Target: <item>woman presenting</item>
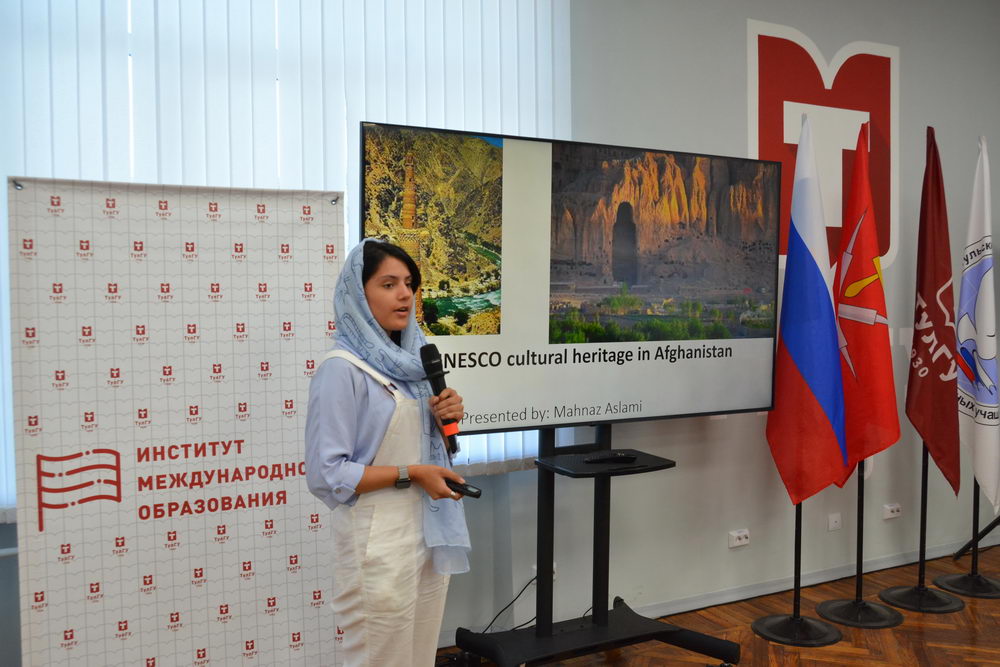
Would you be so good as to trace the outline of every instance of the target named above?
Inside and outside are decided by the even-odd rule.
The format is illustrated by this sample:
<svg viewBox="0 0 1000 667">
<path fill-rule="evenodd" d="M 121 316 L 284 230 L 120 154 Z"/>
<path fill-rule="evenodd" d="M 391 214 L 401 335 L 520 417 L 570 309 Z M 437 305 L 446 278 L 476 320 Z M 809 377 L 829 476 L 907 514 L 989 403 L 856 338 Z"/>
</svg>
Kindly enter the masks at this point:
<svg viewBox="0 0 1000 667">
<path fill-rule="evenodd" d="M 460 495 L 446 486 L 445 478 L 465 482 L 452 468 L 440 427 L 441 419 L 462 419 L 464 409 L 461 397 L 450 388 L 433 397 L 420 360 L 419 349 L 426 341 L 415 320 L 414 294 L 421 281 L 418 266 L 402 248 L 367 238 L 349 253 L 335 289 L 334 306 L 337 324 L 336 342 L 311 381 L 306 429 L 306 471 L 309 490 L 333 510 L 333 594 L 331 600 L 339 635 L 334 660 L 343 665 L 433 665 L 450 574 L 468 572 L 469 537 Z"/>
</svg>

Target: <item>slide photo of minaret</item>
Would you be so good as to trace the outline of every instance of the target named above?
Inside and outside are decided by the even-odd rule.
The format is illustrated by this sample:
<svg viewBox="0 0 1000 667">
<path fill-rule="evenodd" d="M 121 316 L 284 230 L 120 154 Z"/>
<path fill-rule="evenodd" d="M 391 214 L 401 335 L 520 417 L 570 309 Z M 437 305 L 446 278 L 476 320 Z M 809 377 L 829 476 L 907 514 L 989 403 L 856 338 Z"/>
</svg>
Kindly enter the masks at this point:
<svg viewBox="0 0 1000 667">
<path fill-rule="evenodd" d="M 417 318 L 428 335 L 499 335 L 501 327 L 501 225 L 503 138 L 434 130 L 365 123 L 363 127 L 363 230 L 365 236 L 383 238 L 404 247 L 420 266 L 422 284 L 417 300 Z"/>
<path fill-rule="evenodd" d="M 549 330 L 549 343 L 581 343 L 774 337 L 775 328 L 780 171 L 777 163 L 752 160 L 573 143 L 555 142 L 552 148 L 552 195 Z"/>
</svg>

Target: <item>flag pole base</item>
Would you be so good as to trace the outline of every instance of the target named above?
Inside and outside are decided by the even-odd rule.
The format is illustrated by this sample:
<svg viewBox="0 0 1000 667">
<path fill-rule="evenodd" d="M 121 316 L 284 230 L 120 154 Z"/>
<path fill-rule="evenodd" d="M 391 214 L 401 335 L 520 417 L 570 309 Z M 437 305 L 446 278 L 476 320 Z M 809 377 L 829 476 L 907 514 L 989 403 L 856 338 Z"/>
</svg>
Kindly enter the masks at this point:
<svg viewBox="0 0 1000 667">
<path fill-rule="evenodd" d="M 947 593 L 920 586 L 898 586 L 885 589 L 879 595 L 880 599 L 887 604 L 904 609 L 924 613 L 952 613 L 962 610 L 965 606 L 963 601 Z"/>
<path fill-rule="evenodd" d="M 950 592 L 965 596 L 981 598 L 1000 598 L 1000 581 L 978 574 L 963 573 L 965 574 L 948 574 L 937 577 L 934 581 L 935 585 Z"/>
<path fill-rule="evenodd" d="M 903 615 L 894 609 L 878 603 L 855 599 L 841 599 L 821 602 L 816 607 L 817 613 L 826 620 L 848 626 L 871 629 L 890 628 L 900 625 L 904 620 Z"/>
<path fill-rule="evenodd" d="M 755 620 L 751 625 L 752 630 L 758 635 L 770 641 L 786 645 L 808 647 L 818 647 L 830 645 L 839 642 L 842 638 L 842 634 L 837 628 L 830 624 L 820 620 L 806 617 L 781 614 L 766 616 Z"/>
</svg>

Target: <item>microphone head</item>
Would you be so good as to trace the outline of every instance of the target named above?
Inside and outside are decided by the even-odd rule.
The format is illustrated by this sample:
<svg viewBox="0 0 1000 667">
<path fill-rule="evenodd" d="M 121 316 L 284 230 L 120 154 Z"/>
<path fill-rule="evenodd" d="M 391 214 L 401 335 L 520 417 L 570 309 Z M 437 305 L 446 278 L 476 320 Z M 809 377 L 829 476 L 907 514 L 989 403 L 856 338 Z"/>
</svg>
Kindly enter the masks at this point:
<svg viewBox="0 0 1000 667">
<path fill-rule="evenodd" d="M 432 378 L 444 375 L 444 371 L 441 365 L 441 354 L 434 343 L 428 343 L 420 347 L 420 362 L 423 366 L 428 378 Z"/>
</svg>

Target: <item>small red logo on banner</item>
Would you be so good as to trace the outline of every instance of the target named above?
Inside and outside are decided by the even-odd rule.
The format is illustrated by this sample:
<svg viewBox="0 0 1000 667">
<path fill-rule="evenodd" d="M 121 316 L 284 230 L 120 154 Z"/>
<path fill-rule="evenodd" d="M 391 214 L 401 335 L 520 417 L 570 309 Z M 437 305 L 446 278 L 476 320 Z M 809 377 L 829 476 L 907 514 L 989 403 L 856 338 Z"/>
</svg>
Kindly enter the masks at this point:
<svg viewBox="0 0 1000 667">
<path fill-rule="evenodd" d="M 258 293 L 267 293 L 268 291 L 268 286 L 266 282 L 262 282 L 264 283 L 258 283 Z M 59 288 L 60 293 L 62 287 L 60 283 Z"/>
<path fill-rule="evenodd" d="M 34 600 L 36 603 L 45 601 L 45 595 L 44 591 L 40 591 L 38 592 L 34 592 Z"/>
<path fill-rule="evenodd" d="M 172 366 L 167 365 L 169 366 L 163 366 L 162 369 L 162 375 L 165 377 L 172 376 Z"/>
<path fill-rule="evenodd" d="M 63 555 L 67 555 L 71 553 L 71 544 L 67 543 L 66 543 L 60 545 L 60 553 Z"/>
<path fill-rule="evenodd" d="M 227 531 L 227 527 L 223 524 L 224 525 L 217 525 L 217 535 L 226 535 Z"/>
<path fill-rule="evenodd" d="M 22 240 L 22 248 L 25 250 L 32 250 L 34 245 L 33 239 L 27 238 Z"/>
<path fill-rule="evenodd" d="M 252 571 L 252 561 L 243 561 L 242 564 L 242 571 L 247 572 Z"/>
<path fill-rule="evenodd" d="M 50 198 L 50 206 L 57 207 L 61 206 L 61 197 L 53 194 Z"/>
<path fill-rule="evenodd" d="M 109 374 L 111 378 L 120 378 L 120 368 L 119 368 L 114 367 L 109 369 Z"/>
<path fill-rule="evenodd" d="M 272 530 L 274 525 L 274 521 L 271 519 L 266 519 L 264 523 L 264 526 L 265 530 Z"/>
<path fill-rule="evenodd" d="M 160 293 L 163 294 L 169 294 L 171 291 L 171 285 L 168 281 L 167 283 L 160 283 Z"/>
<path fill-rule="evenodd" d="M 199 406 L 197 405 L 192 405 L 188 406 L 189 415 L 192 416 L 197 416 L 199 413 Z"/>
<path fill-rule="evenodd" d="M 302 208 L 302 214 L 305 215 L 311 215 L 311 206 L 309 205 L 303 205 Z"/>
<path fill-rule="evenodd" d="M 114 544 L 116 548 L 121 548 L 125 547 L 126 541 L 124 536 L 116 536 L 114 540 Z"/>
<path fill-rule="evenodd" d="M 243 254 L 244 252 L 244 243 L 240 242 L 235 242 L 234 245 L 234 253 L 237 254 Z"/>
<path fill-rule="evenodd" d="M 235 329 L 237 333 L 245 333 L 246 331 L 246 324 L 242 322 L 237 322 L 235 325 Z"/>
<path fill-rule="evenodd" d="M 167 532 L 167 534 L 166 538 L 168 542 L 173 542 L 177 540 L 177 531 L 175 530 L 171 530 Z"/>
<path fill-rule="evenodd" d="M 210 293 L 217 294 L 221 292 L 221 287 L 220 283 L 216 282 L 214 282 L 210 284 Z"/>
<path fill-rule="evenodd" d="M 307 359 L 305 362 L 306 369 L 312 370 L 315 369 L 315 360 L 311 359 Z"/>
<path fill-rule="evenodd" d="M 63 639 L 67 641 L 74 639 L 74 635 L 75 633 L 73 629 L 66 629 L 63 633 Z"/>
<path fill-rule="evenodd" d="M 63 283 L 52 283 L 52 294 L 63 294 Z"/>
<path fill-rule="evenodd" d="M 135 331 L 136 335 L 141 336 L 146 334 L 146 325 L 136 325 L 135 327 Z"/>
<path fill-rule="evenodd" d="M 265 372 L 269 371 L 269 362 L 267 361 L 261 361 L 260 364 L 260 371 Z"/>
<path fill-rule="evenodd" d="M 143 586 L 152 586 L 154 578 L 152 574 L 146 574 L 142 576 Z"/>
<path fill-rule="evenodd" d="M 204 571 L 202 567 L 197 567 L 199 568 L 194 568 L 193 573 L 193 577 L 196 578 L 202 578 L 204 575 Z"/>
<path fill-rule="evenodd" d="M 299 560 L 299 556 L 296 554 L 294 554 L 289 556 L 289 564 L 292 565 L 297 565 Z"/>
<path fill-rule="evenodd" d="M 90 250 L 90 246 L 91 244 L 90 240 L 81 239 L 79 242 L 79 250 L 84 251 Z"/>
<path fill-rule="evenodd" d="M 190 241 L 186 241 L 184 245 L 185 249 L 185 253 L 186 252 L 190 253 L 195 252 L 196 247 L 195 242 Z"/>
<path fill-rule="evenodd" d="M 186 326 L 187 333 L 190 334 L 196 334 L 197 332 L 197 324 L 195 323 L 188 323 Z"/>
<path fill-rule="evenodd" d="M 222 373 L 222 364 L 220 363 L 213 363 L 212 366 L 212 370 L 213 374 L 218 374 Z"/>
<path fill-rule="evenodd" d="M 169 209 L 169 207 L 168 200 L 159 200 L 158 202 L 158 206 L 159 210 L 164 211 L 170 210 Z"/>
<path fill-rule="evenodd" d="M 108 209 L 115 209 L 116 207 L 116 199 L 114 198 L 106 198 L 105 203 L 105 208 Z"/>
<path fill-rule="evenodd" d="M 239 402 L 237 408 L 238 412 L 242 413 L 246 413 L 248 409 L 248 403 L 244 402 Z"/>
<path fill-rule="evenodd" d="M 294 399 L 284 399 L 284 405 L 286 410 L 289 410 L 294 408 Z"/>
<path fill-rule="evenodd" d="M 313 291 L 313 283 L 311 282 L 305 282 L 303 286 L 303 291 L 307 293 L 312 293 Z"/>
<path fill-rule="evenodd" d="M 179 622 L 180 618 L 180 616 L 179 612 L 170 612 L 169 617 L 171 623 L 175 623 Z"/>
<path fill-rule="evenodd" d="M 280 246 L 280 253 L 283 254 L 288 254 L 291 252 L 290 249 L 290 244 L 288 243 L 281 243 Z"/>
<path fill-rule="evenodd" d="M 291 641 L 294 642 L 300 642 L 301 640 L 301 632 L 292 632 L 291 635 Z"/>
<path fill-rule="evenodd" d="M 81 337 L 90 337 L 93 335 L 92 331 L 92 326 L 88 325 L 81 325 Z"/>
<path fill-rule="evenodd" d="M 33 426 L 38 426 L 39 422 L 39 417 L 36 415 L 29 415 L 27 419 L 28 426 L 35 427 Z"/>
<path fill-rule="evenodd" d="M 311 513 L 313 514 L 310 514 L 310 522 L 311 524 L 315 524 L 319 522 L 319 514 L 315 513 Z"/>
<path fill-rule="evenodd" d="M 271 608 L 276 607 L 277 603 L 276 597 L 268 597 L 266 603 L 267 607 Z"/>
<path fill-rule="evenodd" d="M 220 615 L 225 615 L 229 613 L 229 605 L 227 604 L 220 604 L 219 607 L 219 611 Z"/>
<path fill-rule="evenodd" d="M 218 202 L 209 202 L 208 205 L 208 211 L 213 213 L 217 213 L 219 210 L 219 206 Z"/>
<path fill-rule="evenodd" d="M 144 248 L 144 241 L 139 240 L 135 240 L 133 243 L 133 252 L 143 252 Z"/>
<path fill-rule="evenodd" d="M 54 373 L 55 380 L 60 381 L 64 381 L 66 377 L 66 373 L 65 370 L 55 370 Z"/>
<path fill-rule="evenodd" d="M 117 283 L 107 283 L 107 290 L 108 294 L 117 294 L 119 288 Z"/>
<path fill-rule="evenodd" d="M 89 585 L 89 589 L 91 593 L 96 593 L 100 592 L 101 588 L 100 582 L 91 582 Z"/>
<path fill-rule="evenodd" d="M 312 593 L 312 599 L 315 600 L 322 600 L 322 591 L 320 590 L 314 590 Z"/>
<path fill-rule="evenodd" d="M 288 332 L 292 331 L 292 322 L 288 321 L 284 321 L 282 324 L 282 330 L 286 332 Z"/>
<path fill-rule="evenodd" d="M 25 338 L 31 339 L 36 337 L 36 327 L 25 327 Z"/>
<path fill-rule="evenodd" d="M 245 650 L 250 651 L 254 649 L 255 645 L 255 641 L 253 640 L 246 640 L 245 643 Z"/>
<path fill-rule="evenodd" d="M 256 206 L 257 213 L 260 214 L 265 214 L 266 212 L 266 205 L 262 203 L 258 203 Z"/>
<path fill-rule="evenodd" d="M 94 422 L 95 418 L 95 412 L 91 411 L 84 411 L 84 421 L 88 423 Z"/>
</svg>

